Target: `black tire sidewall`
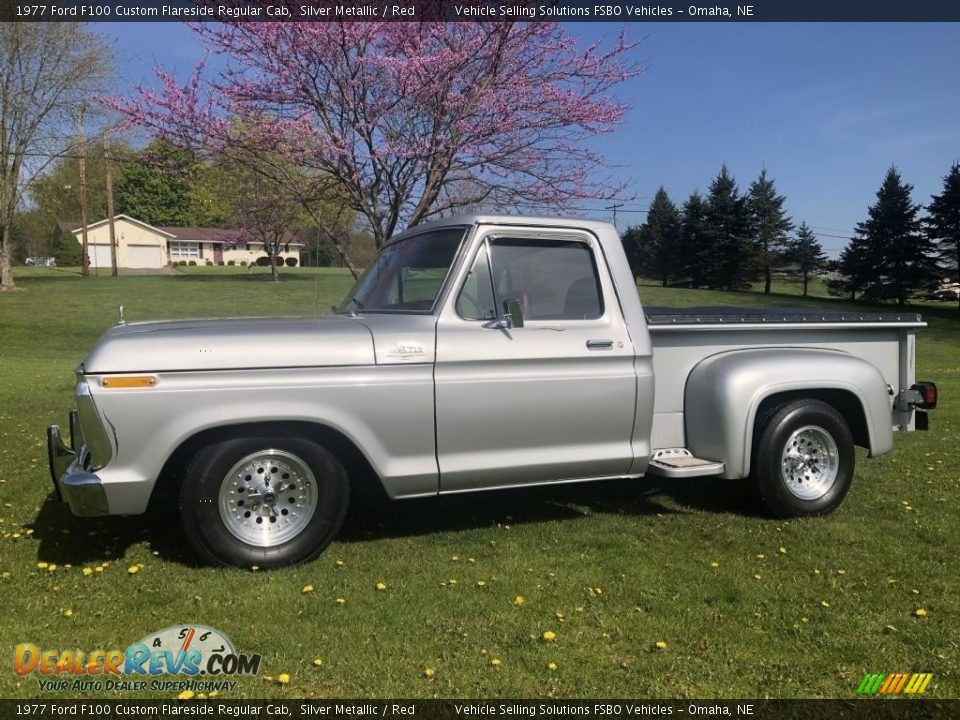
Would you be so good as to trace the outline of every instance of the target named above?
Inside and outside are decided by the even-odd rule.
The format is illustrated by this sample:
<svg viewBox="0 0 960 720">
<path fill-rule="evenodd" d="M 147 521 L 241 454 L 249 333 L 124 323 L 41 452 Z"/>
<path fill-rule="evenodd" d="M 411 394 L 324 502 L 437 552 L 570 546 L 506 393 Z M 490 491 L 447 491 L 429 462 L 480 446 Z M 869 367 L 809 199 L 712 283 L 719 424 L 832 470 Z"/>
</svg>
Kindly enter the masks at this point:
<svg viewBox="0 0 960 720">
<path fill-rule="evenodd" d="M 318 556 L 335 537 L 342 523 L 348 503 L 349 485 L 346 471 L 334 454 L 318 443 L 302 438 L 262 437 L 231 439 L 211 444 L 198 453 L 187 471 L 180 497 L 180 512 L 185 532 L 193 545 L 209 561 L 219 564 L 246 567 L 256 566 L 265 569 L 304 562 Z M 317 505 L 311 520 L 298 535 L 283 543 L 272 547 L 260 547 L 246 543 L 232 534 L 222 521 L 219 511 L 219 494 L 221 485 L 228 472 L 241 458 L 265 450 L 283 450 L 296 456 L 309 466 L 316 480 Z"/>
<path fill-rule="evenodd" d="M 855 453 L 852 435 L 844 419 L 832 406 L 818 400 L 799 400 L 781 406 L 772 415 L 766 427 L 761 428 L 754 458 L 758 490 L 766 507 L 778 517 L 821 515 L 831 512 L 843 501 L 852 483 L 855 460 Z M 837 446 L 839 461 L 837 478 L 828 492 L 822 496 L 813 500 L 801 499 L 790 492 L 783 478 L 781 470 L 781 456 L 787 441 L 795 430 L 808 425 L 818 426 L 830 434 Z"/>
</svg>

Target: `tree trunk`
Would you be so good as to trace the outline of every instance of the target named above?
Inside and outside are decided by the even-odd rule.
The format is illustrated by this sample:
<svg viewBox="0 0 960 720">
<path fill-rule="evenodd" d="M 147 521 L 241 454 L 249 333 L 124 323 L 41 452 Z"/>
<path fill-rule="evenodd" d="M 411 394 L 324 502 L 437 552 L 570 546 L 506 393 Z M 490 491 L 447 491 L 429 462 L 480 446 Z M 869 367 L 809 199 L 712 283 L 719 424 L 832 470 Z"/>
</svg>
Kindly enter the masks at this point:
<svg viewBox="0 0 960 720">
<path fill-rule="evenodd" d="M 808 284 L 809 278 L 807 273 L 804 273 L 803 280 L 803 297 L 807 297 L 808 293 Z"/>
<path fill-rule="evenodd" d="M 271 267 L 271 278 L 272 282 L 279 282 L 279 279 L 277 271 L 277 266 L 276 262 L 277 260 L 276 255 L 271 253 L 269 257 L 270 257 Z"/>
<path fill-rule="evenodd" d="M 0 291 L 8 291 L 16 289 L 11 268 L 12 244 L 12 218 L 4 217 L 3 228 L 0 228 Z"/>
<path fill-rule="evenodd" d="M 771 290 L 771 273 L 768 267 L 764 269 L 765 276 L 765 283 L 764 294 L 770 294 Z"/>
</svg>

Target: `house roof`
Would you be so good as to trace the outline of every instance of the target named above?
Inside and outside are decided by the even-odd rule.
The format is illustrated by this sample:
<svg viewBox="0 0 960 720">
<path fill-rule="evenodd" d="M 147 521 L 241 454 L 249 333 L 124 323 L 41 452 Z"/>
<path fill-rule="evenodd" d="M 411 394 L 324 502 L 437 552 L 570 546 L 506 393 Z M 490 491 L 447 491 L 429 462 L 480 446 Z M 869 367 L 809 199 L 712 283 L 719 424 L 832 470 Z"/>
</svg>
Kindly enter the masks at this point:
<svg viewBox="0 0 960 720">
<path fill-rule="evenodd" d="M 174 240 L 211 243 L 216 244 L 239 244 L 243 243 L 262 244 L 258 241 L 249 240 L 245 237 L 244 230 L 237 228 L 214 228 L 175 226 L 153 226 L 124 214 L 114 215 L 115 221 L 122 219 L 143 227 Z M 280 243 L 299 246 L 304 245 L 294 233 L 288 230 L 284 232 Z M 77 234 L 81 232 L 82 227 L 79 223 L 58 221 L 59 227 L 66 232 Z M 105 219 L 87 225 L 88 230 L 105 224 L 109 219 Z"/>
<path fill-rule="evenodd" d="M 170 233 L 124 214 L 114 215 L 114 221 L 122 219 L 150 230 L 169 237 L 175 237 Z M 87 230 L 101 226 L 109 222 L 109 218 L 104 219 L 87 225 Z M 75 234 L 82 232 L 82 226 L 76 226 L 68 231 Z"/>
</svg>

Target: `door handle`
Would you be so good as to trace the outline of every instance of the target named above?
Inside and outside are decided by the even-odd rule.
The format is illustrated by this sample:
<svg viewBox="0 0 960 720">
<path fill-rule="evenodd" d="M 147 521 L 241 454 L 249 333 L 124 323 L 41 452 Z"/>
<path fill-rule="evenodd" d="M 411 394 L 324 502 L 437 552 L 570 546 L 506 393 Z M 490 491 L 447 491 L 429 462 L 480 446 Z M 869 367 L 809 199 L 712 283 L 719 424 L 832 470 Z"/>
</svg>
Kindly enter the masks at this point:
<svg viewBox="0 0 960 720">
<path fill-rule="evenodd" d="M 590 339 L 586 341 L 586 347 L 589 349 L 608 349 L 613 347 L 613 340 L 609 339 Z"/>
</svg>

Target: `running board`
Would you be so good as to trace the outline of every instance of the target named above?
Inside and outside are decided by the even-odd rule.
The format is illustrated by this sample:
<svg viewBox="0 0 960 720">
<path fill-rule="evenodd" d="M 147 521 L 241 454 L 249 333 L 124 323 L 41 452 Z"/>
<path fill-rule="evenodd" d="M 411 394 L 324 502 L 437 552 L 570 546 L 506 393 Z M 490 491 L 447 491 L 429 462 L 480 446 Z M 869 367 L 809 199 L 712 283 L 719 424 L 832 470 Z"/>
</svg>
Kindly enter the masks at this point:
<svg viewBox="0 0 960 720">
<path fill-rule="evenodd" d="M 655 450 L 648 467 L 648 474 L 674 478 L 678 478 L 722 475 L 725 470 L 725 463 L 694 457 L 686 448 L 666 448 Z"/>
</svg>

